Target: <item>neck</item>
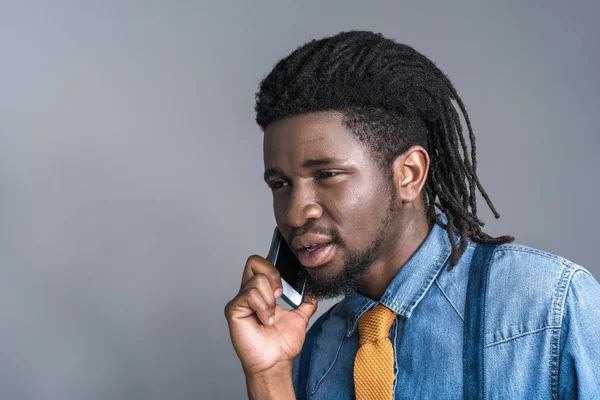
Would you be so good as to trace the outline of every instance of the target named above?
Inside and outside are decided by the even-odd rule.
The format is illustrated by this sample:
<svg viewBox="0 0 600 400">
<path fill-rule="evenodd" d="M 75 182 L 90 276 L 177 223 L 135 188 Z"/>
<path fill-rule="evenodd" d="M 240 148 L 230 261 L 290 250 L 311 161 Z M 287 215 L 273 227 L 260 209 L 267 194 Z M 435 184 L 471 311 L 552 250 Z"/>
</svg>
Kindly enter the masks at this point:
<svg viewBox="0 0 600 400">
<path fill-rule="evenodd" d="M 402 213 L 402 219 L 393 223 L 400 228 L 397 231 L 389 232 L 377 259 L 372 265 L 369 270 L 361 279 L 356 290 L 361 294 L 374 300 L 378 301 L 401 268 L 406 264 L 422 245 L 432 229 L 423 210 L 417 210 L 413 209 Z"/>
</svg>

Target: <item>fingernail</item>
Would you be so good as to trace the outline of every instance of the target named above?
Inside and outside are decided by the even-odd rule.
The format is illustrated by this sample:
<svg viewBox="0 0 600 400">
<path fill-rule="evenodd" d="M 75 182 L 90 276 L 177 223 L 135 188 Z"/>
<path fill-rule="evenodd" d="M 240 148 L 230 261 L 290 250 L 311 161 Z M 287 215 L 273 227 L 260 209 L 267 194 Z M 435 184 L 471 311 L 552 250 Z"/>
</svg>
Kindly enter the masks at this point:
<svg viewBox="0 0 600 400">
<path fill-rule="evenodd" d="M 272 316 L 269 318 L 269 322 L 268 320 L 269 325 L 273 325 L 274 321 L 274 317 Z"/>
<path fill-rule="evenodd" d="M 274 292 L 274 296 L 277 298 L 279 298 L 282 294 L 282 290 L 283 289 L 279 288 Z"/>
</svg>

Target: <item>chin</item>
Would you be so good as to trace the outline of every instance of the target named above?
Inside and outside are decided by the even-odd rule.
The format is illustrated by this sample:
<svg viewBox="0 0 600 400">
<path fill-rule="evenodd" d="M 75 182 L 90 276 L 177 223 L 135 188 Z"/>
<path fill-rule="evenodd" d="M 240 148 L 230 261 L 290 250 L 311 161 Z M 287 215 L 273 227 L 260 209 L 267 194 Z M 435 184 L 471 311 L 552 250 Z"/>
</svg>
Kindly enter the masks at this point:
<svg viewBox="0 0 600 400">
<path fill-rule="evenodd" d="M 337 275 L 342 269 L 344 265 L 340 265 L 336 264 L 334 259 L 330 261 L 330 262 L 310 268 L 305 268 L 310 275 L 314 277 L 327 276 L 329 277 Z"/>
</svg>

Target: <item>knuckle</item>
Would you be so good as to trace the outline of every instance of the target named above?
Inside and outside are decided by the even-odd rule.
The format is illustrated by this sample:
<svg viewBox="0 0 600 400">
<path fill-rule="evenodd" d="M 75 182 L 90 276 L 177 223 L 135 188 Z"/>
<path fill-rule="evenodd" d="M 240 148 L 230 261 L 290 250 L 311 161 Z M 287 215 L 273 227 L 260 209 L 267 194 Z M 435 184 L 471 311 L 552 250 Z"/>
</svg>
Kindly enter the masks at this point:
<svg viewBox="0 0 600 400">
<path fill-rule="evenodd" d="M 281 278 L 281 274 L 277 270 L 273 272 L 272 272 L 269 277 L 272 281 L 274 281 L 278 282 Z"/>
<path fill-rule="evenodd" d="M 229 317 L 232 308 L 233 300 L 231 300 L 225 305 L 224 309 L 224 313 L 226 317 Z"/>
<path fill-rule="evenodd" d="M 249 256 L 246 262 L 246 265 L 254 264 L 259 262 L 259 260 L 263 257 L 261 257 L 257 255 L 253 255 Z"/>
<path fill-rule="evenodd" d="M 271 309 L 270 308 L 268 304 L 264 302 L 262 302 L 258 305 L 257 310 L 258 311 L 262 312 L 266 312 Z"/>
<path fill-rule="evenodd" d="M 258 283 L 262 285 L 267 284 L 268 284 L 269 281 L 266 275 L 262 274 L 257 274 L 254 278 L 257 282 Z"/>
</svg>

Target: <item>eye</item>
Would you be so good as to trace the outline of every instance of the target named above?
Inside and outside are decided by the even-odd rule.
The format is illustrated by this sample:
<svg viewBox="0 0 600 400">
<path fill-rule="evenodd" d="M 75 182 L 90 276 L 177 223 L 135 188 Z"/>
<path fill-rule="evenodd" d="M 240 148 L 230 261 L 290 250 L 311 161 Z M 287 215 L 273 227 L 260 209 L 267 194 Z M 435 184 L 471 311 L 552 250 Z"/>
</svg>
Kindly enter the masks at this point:
<svg viewBox="0 0 600 400">
<path fill-rule="evenodd" d="M 282 188 L 289 185 L 288 184 L 288 183 L 282 180 L 278 180 L 268 183 L 268 185 L 271 189 L 275 190 L 276 189 Z"/>
<path fill-rule="evenodd" d="M 338 175 L 339 174 L 338 172 L 328 171 L 319 171 L 317 174 L 317 179 L 326 179 L 334 177 Z"/>
</svg>

